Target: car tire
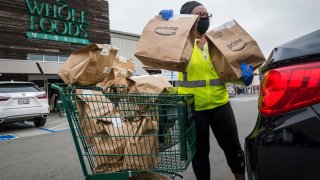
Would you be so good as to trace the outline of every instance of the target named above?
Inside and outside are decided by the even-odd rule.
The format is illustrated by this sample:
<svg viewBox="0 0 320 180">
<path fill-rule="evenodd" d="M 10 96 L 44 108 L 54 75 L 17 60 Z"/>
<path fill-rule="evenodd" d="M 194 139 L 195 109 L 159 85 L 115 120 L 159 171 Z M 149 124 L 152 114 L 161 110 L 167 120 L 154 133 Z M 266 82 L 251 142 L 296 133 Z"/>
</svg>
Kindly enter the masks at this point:
<svg viewBox="0 0 320 180">
<path fill-rule="evenodd" d="M 46 118 L 38 118 L 34 120 L 34 123 L 35 127 L 38 127 L 36 128 L 44 126 L 46 122 Z"/>
</svg>

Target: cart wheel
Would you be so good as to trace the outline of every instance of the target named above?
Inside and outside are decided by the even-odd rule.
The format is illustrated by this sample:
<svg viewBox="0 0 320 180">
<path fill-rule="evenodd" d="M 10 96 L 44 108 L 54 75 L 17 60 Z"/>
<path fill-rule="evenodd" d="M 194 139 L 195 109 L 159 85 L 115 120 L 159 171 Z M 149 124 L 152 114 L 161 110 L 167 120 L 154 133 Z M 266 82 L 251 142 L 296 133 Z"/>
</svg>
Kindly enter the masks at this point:
<svg viewBox="0 0 320 180">
<path fill-rule="evenodd" d="M 38 127 L 36 128 L 44 126 L 46 122 L 46 118 L 38 118 L 34 120 L 34 123 L 35 127 Z"/>
<path fill-rule="evenodd" d="M 159 174 L 147 173 L 143 173 L 145 174 L 139 174 L 135 176 L 131 177 L 127 177 L 127 180 L 172 180 L 171 178 L 165 175 Z"/>
</svg>

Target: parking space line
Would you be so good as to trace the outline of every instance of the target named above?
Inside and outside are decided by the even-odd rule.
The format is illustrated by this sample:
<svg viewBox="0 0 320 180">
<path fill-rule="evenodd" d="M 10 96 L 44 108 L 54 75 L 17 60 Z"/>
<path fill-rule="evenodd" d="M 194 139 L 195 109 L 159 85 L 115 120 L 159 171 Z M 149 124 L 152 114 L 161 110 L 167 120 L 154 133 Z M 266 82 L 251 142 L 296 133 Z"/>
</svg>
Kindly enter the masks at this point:
<svg viewBox="0 0 320 180">
<path fill-rule="evenodd" d="M 71 130 L 69 128 L 67 129 L 59 130 L 55 130 L 54 133 L 68 131 L 66 130 Z"/>
<path fill-rule="evenodd" d="M 50 132 L 51 133 L 60 132 L 64 131 L 69 130 L 69 128 L 61 130 L 53 130 L 46 128 L 38 127 L 40 128 L 36 128 L 38 129 Z M 24 123 L 18 122 L 18 124 L 24 125 L 30 127 L 32 126 L 33 128 L 33 125 L 26 124 Z"/>
<path fill-rule="evenodd" d="M 45 128 L 40 128 L 42 127 L 38 128 L 39 129 L 53 133 L 56 131 Z"/>
<path fill-rule="evenodd" d="M 13 134 L 6 134 L 4 135 L 0 135 L 0 141 L 5 141 L 19 138 L 19 137 Z"/>
<path fill-rule="evenodd" d="M 67 125 L 69 123 L 64 123 L 62 124 L 61 124 L 57 126 L 50 128 L 51 129 L 55 129 L 59 127 Z"/>
<path fill-rule="evenodd" d="M 69 128 L 61 130 L 53 130 L 45 128 L 37 128 L 39 129 L 53 133 L 65 131 L 70 129 Z"/>
<path fill-rule="evenodd" d="M 51 125 L 57 123 L 62 122 L 62 120 L 59 120 L 55 121 L 47 122 L 46 125 Z"/>
</svg>

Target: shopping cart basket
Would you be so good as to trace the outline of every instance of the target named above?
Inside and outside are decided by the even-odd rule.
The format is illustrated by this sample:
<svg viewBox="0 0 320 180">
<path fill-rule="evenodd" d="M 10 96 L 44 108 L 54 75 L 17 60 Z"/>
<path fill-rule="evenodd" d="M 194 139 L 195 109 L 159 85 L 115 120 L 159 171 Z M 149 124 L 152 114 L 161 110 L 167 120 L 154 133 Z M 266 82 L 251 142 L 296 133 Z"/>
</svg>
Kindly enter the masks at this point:
<svg viewBox="0 0 320 180">
<path fill-rule="evenodd" d="M 59 113 L 59 116 L 62 116 L 60 117 L 65 116 L 65 111 L 63 105 L 63 103 L 61 97 L 59 97 L 57 101 L 57 109 Z"/>
<path fill-rule="evenodd" d="M 86 179 L 124 179 L 144 173 L 149 173 L 165 174 L 172 178 L 183 179 L 179 173 L 185 171 L 189 165 L 194 155 L 196 139 L 195 134 L 194 111 L 194 100 L 193 95 L 161 94 L 139 94 L 127 93 L 126 88 L 116 87 L 111 87 L 104 91 L 100 88 L 94 86 L 86 87 L 67 86 L 63 84 L 52 84 L 52 88 L 59 90 L 79 159 L 84 175 Z"/>
</svg>

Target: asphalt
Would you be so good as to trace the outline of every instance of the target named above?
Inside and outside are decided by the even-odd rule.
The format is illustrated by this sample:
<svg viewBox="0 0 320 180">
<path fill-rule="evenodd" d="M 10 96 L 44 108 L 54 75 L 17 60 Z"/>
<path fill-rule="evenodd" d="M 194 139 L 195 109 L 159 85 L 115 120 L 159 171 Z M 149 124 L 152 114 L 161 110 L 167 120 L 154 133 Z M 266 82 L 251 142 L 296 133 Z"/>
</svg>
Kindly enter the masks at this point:
<svg viewBox="0 0 320 180">
<path fill-rule="evenodd" d="M 58 180 L 73 179 L 83 179 L 82 172 L 70 132 L 71 131 L 64 131 L 66 132 L 53 133 L 22 138 L 15 139 L 10 141 L 0 142 L 0 156 L 1 160 L 0 167 L 0 179 L 23 180 L 35 180 L 54 179 Z"/>
<path fill-rule="evenodd" d="M 30 136 L 40 135 L 59 132 L 69 130 L 69 126 L 66 117 L 60 117 L 58 113 L 50 113 L 48 116 L 45 126 L 39 128 L 35 128 L 33 122 L 28 122 L 28 121 L 9 124 L 1 124 L 0 127 L 0 141 L 6 140 L 1 137 L 9 135 L 14 137 L 15 138 L 22 138 Z"/>
<path fill-rule="evenodd" d="M 84 179 L 80 165 L 69 129 L 64 131 L 60 131 L 23 137 L 7 141 L 0 142 L 0 156 L 1 160 L 0 167 L 0 179 L 25 180 L 31 180 L 55 179 L 59 180 L 70 179 Z M 240 140 L 243 146 L 245 137 L 250 133 L 254 126 L 257 115 L 257 95 L 250 95 L 237 96 L 239 99 L 233 102 L 234 98 L 231 98 L 232 105 L 236 118 Z M 212 179 L 219 180 L 219 179 L 224 180 L 234 179 L 232 174 L 226 163 L 224 153 L 218 145 L 213 135 L 211 134 L 210 142 L 211 146 L 210 160 L 211 164 Z M 195 180 L 191 164 L 185 173 L 183 173 L 186 180 Z"/>
</svg>

